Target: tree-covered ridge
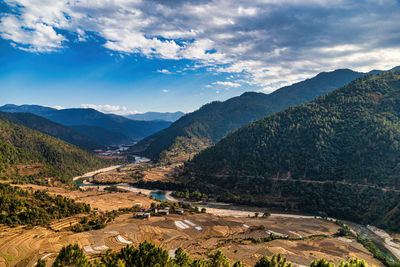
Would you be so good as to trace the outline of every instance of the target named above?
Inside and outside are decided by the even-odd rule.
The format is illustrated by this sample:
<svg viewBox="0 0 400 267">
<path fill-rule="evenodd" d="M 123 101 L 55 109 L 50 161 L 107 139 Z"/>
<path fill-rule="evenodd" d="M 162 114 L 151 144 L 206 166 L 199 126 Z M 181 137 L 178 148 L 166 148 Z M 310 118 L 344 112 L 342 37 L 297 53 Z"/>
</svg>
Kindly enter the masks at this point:
<svg viewBox="0 0 400 267">
<path fill-rule="evenodd" d="M 79 175 L 88 171 L 106 166 L 110 162 L 97 158 L 92 154 L 73 145 L 67 143 L 61 140 L 31 129 L 8 121 L 4 119 L 0 119 L 0 174 L 10 176 L 19 175 L 14 173 L 9 173 L 10 169 L 17 165 L 26 164 L 28 165 L 37 163 L 41 165 L 41 171 L 37 175 L 43 177 L 55 177 L 63 179 L 67 182 L 67 178 Z"/>
<path fill-rule="evenodd" d="M 360 78 L 341 88 L 306 104 L 271 115 L 248 125 L 229 135 L 214 146 L 207 149 L 194 158 L 186 167 L 184 177 L 188 178 L 206 193 L 210 193 L 220 200 L 245 204 L 249 204 L 318 213 L 363 223 L 373 224 L 392 231 L 400 232 L 400 172 L 400 71 L 381 74 L 375 77 L 369 76 Z M 217 184 L 217 188 L 200 186 L 206 184 Z"/>
<path fill-rule="evenodd" d="M 137 144 L 135 148 L 135 152 L 140 152 L 146 156 L 156 159 L 173 160 L 181 154 L 185 154 L 189 155 L 193 152 L 197 152 L 218 141 L 232 131 L 248 123 L 259 119 L 269 114 L 280 111 L 289 107 L 298 105 L 335 89 L 359 77 L 364 74 L 345 69 L 325 73 L 321 73 L 310 79 L 288 86 L 282 88 L 270 94 L 256 93 L 245 93 L 241 96 L 235 97 L 223 102 L 213 102 L 202 107 L 197 111 L 187 114 L 178 120 L 169 127 L 157 133 L 146 138 Z"/>
<path fill-rule="evenodd" d="M 59 196 L 54 197 L 45 192 L 41 191 L 30 192 L 5 184 L 0 184 L 0 223 L 10 225 L 45 225 L 54 219 L 58 219 L 90 211 L 90 206 L 83 203 L 75 203 L 74 200 Z"/>
<path fill-rule="evenodd" d="M 11 122 L 22 125 L 27 127 L 55 137 L 85 149 L 91 150 L 96 149 L 102 147 L 103 143 L 99 143 L 85 135 L 78 132 L 71 128 L 51 121 L 42 117 L 29 113 L 24 113 L 16 112 L 18 113 L 0 112 L 0 118 L 6 119 Z"/>
<path fill-rule="evenodd" d="M 196 259 L 192 259 L 182 248 L 178 248 L 175 252 L 175 257 L 171 258 L 167 251 L 150 243 L 145 241 L 136 248 L 132 246 L 127 246 L 117 253 L 109 252 L 99 261 L 92 262 L 86 257 L 81 248 L 77 245 L 70 245 L 63 247 L 52 266 L 55 267 L 69 266 L 104 267 L 122 267 L 126 266 L 135 267 L 148 267 L 152 266 L 157 267 L 246 267 L 240 260 L 231 265 L 229 259 L 219 250 L 215 253 L 209 256 L 208 260 Z M 286 258 L 280 255 L 274 255 L 270 258 L 264 256 L 260 258 L 254 266 L 257 267 L 293 267 L 292 263 L 288 262 Z M 336 265 L 339 267 L 370 267 L 365 261 L 353 258 Z M 329 262 L 324 259 L 311 262 L 310 267 L 335 267 L 335 264 Z M 44 267 L 47 263 L 43 260 L 39 260 L 37 266 Z"/>
<path fill-rule="evenodd" d="M 193 170 L 214 174 L 235 174 L 287 179 L 294 179 L 348 181 L 352 183 L 374 184 L 400 187 L 400 72 L 388 72 L 375 77 L 368 76 L 360 78 L 343 87 L 304 105 L 286 110 L 267 117 L 244 127 L 230 135 L 215 146 L 208 149 L 195 158 L 192 163 Z"/>
</svg>

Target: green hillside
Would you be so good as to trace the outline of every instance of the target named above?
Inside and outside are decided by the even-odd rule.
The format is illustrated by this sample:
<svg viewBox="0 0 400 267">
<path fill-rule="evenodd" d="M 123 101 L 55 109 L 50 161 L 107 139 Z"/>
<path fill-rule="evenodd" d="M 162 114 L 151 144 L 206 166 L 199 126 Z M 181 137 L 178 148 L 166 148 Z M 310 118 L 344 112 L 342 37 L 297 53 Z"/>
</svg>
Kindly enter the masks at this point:
<svg viewBox="0 0 400 267">
<path fill-rule="evenodd" d="M 42 117 L 29 113 L 17 113 L 1 112 L 0 110 L 0 118 L 6 119 L 11 122 L 22 125 L 41 132 L 58 138 L 67 142 L 86 149 L 91 150 L 101 148 L 104 144 L 91 139 L 85 135 L 78 132 L 74 130 L 69 127 L 56 123 Z"/>
<path fill-rule="evenodd" d="M 313 212 L 328 212 L 329 215 L 368 223 L 372 222 L 392 230 L 400 231 L 399 189 L 400 183 L 400 71 L 384 73 L 375 77 L 371 75 L 360 78 L 339 89 L 306 104 L 271 115 L 235 131 L 217 144 L 196 156 L 186 169 L 188 173 L 195 176 L 198 181 L 224 186 L 225 192 L 237 192 L 233 194 L 226 193 L 223 198 L 241 202 L 255 202 L 261 205 L 267 205 Z"/>
<path fill-rule="evenodd" d="M 126 136 L 120 133 L 116 132 L 109 131 L 100 127 L 83 125 L 79 125 L 81 126 L 70 126 L 71 129 L 76 132 L 83 136 L 87 136 L 89 139 L 89 137 L 95 142 L 103 145 L 104 146 L 110 146 L 122 144 L 127 144 L 131 142 L 131 140 Z"/>
<path fill-rule="evenodd" d="M 202 107 L 197 111 L 187 114 L 165 129 L 144 139 L 134 147 L 134 152 L 139 153 L 151 158 L 172 161 L 186 159 L 191 155 L 218 141 L 232 131 L 248 123 L 259 119 L 267 115 L 308 101 L 316 97 L 331 91 L 355 79 L 363 74 L 346 69 L 342 69 L 331 72 L 321 73 L 310 79 L 288 86 L 282 88 L 270 94 L 250 92 L 223 102 L 213 102 Z"/>
<path fill-rule="evenodd" d="M 62 179 L 66 182 L 70 178 L 88 171 L 106 166 L 112 163 L 99 159 L 90 153 L 75 146 L 53 137 L 31 129 L 24 126 L 9 122 L 8 120 L 0 119 L 0 175 L 9 178 L 13 178 L 17 176 L 24 176 L 25 169 L 22 173 L 20 168 L 15 168 L 21 166 L 28 165 L 24 168 L 29 168 L 37 167 L 37 170 L 31 170 L 33 176 L 38 177 L 54 177 Z"/>
<path fill-rule="evenodd" d="M 77 203 L 73 200 L 59 195 L 55 197 L 50 195 L 46 192 L 40 191 L 31 192 L 14 187 L 7 184 L 0 184 L 0 197 L 1 201 L 0 206 L 0 223 L 12 226 L 19 225 L 47 225 L 52 220 L 66 217 L 81 213 L 86 213 L 90 211 L 90 206 L 84 203 Z"/>
</svg>

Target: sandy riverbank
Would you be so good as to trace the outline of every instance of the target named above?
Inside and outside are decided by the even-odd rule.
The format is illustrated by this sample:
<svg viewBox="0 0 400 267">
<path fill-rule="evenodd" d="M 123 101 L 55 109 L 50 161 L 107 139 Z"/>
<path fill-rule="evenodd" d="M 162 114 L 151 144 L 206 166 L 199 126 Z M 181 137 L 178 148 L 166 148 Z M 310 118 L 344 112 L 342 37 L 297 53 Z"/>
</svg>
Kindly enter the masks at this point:
<svg viewBox="0 0 400 267">
<path fill-rule="evenodd" d="M 400 244 L 396 243 L 392 241 L 393 239 L 388 233 L 383 230 L 378 228 L 374 226 L 368 225 L 367 228 L 375 234 L 380 237 L 384 240 L 384 245 L 399 261 L 400 259 Z"/>
<path fill-rule="evenodd" d="M 249 217 L 254 217 L 256 212 L 255 211 L 237 210 L 230 209 L 214 208 L 209 207 L 200 205 L 199 208 L 206 208 L 206 212 L 217 216 L 226 217 L 234 217 L 238 218 Z M 312 216 L 291 214 L 288 214 L 273 213 L 269 216 L 272 217 L 292 218 L 305 219 L 313 219 L 316 217 Z M 263 214 L 259 212 L 259 213 L 260 218 Z"/>
<path fill-rule="evenodd" d="M 116 166 L 112 166 L 105 168 L 90 172 L 87 173 L 80 176 L 75 177 L 74 176 L 73 181 L 75 181 L 79 179 L 84 178 L 91 177 L 99 173 L 111 171 L 119 168 L 125 166 L 123 165 L 114 165 Z"/>
<path fill-rule="evenodd" d="M 117 185 L 117 188 L 123 190 L 124 190 L 131 192 L 138 193 L 148 196 L 155 190 L 145 189 L 131 187 L 124 185 Z"/>
</svg>

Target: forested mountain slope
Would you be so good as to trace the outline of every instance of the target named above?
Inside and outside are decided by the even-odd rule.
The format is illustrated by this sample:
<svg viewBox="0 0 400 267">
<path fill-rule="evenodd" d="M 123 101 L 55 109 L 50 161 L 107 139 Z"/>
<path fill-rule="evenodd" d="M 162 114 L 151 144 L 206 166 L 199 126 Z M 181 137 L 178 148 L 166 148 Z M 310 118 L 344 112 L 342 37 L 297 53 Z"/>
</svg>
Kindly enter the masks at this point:
<svg viewBox="0 0 400 267">
<path fill-rule="evenodd" d="M 232 131 L 250 122 L 261 118 L 267 115 L 287 108 L 292 106 L 296 106 L 335 89 L 364 74 L 347 69 L 341 69 L 331 72 L 327 72 L 321 73 L 310 79 L 288 86 L 282 88 L 270 94 L 250 92 L 223 102 L 213 102 L 202 107 L 197 111 L 187 114 L 178 120 L 169 127 L 159 132 L 144 139 L 135 146 L 134 151 L 154 159 L 169 160 L 182 159 L 181 155 L 187 155 L 197 152 L 218 141 Z"/>
<path fill-rule="evenodd" d="M 69 126 L 72 130 L 84 136 L 90 137 L 93 141 L 104 146 L 110 146 L 123 144 L 127 144 L 131 142 L 130 138 L 120 133 L 116 132 L 109 131 L 103 128 L 95 126 L 79 125 L 75 126 Z"/>
<path fill-rule="evenodd" d="M 86 136 L 79 133 L 66 126 L 56 123 L 42 117 L 29 113 L 19 113 L 0 112 L 0 118 L 4 118 L 11 122 L 23 125 L 32 129 L 37 130 L 41 132 L 58 138 L 70 143 L 89 150 L 96 149 L 102 147 L 102 145 Z"/>
<path fill-rule="evenodd" d="M 12 178 L 22 176 L 20 168 L 15 167 L 27 165 L 25 168 L 32 168 L 32 175 L 43 178 L 48 177 L 54 177 L 62 179 L 65 181 L 74 176 L 79 175 L 88 171 L 100 168 L 111 164 L 110 162 L 96 158 L 94 155 L 73 145 L 67 143 L 61 140 L 18 124 L 12 123 L 5 119 L 0 119 L 0 175 Z M 33 165 L 38 168 L 35 171 Z"/>
<path fill-rule="evenodd" d="M 382 73 L 375 77 L 371 75 L 360 78 L 339 89 L 306 104 L 277 113 L 245 126 L 229 135 L 214 146 L 207 149 L 194 158 L 186 168 L 188 176 L 195 177 L 198 182 L 215 184 L 223 186 L 233 194 L 226 198 L 235 198 L 233 192 L 242 200 L 255 201 L 265 204 L 272 203 L 271 197 L 282 202 L 278 205 L 288 208 L 315 212 L 324 211 L 330 215 L 369 223 L 373 222 L 389 229 L 400 231 L 399 191 L 400 187 L 400 71 Z"/>
</svg>

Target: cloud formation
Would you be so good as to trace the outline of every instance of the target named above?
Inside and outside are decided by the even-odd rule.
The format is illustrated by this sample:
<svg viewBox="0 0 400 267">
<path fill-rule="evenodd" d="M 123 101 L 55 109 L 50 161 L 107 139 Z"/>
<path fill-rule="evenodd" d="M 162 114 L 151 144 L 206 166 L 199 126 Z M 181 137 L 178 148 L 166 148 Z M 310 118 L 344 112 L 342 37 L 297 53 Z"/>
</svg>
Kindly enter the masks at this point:
<svg viewBox="0 0 400 267">
<path fill-rule="evenodd" d="M 81 104 L 81 107 L 84 108 L 91 108 L 104 113 L 110 113 L 122 115 L 133 114 L 141 113 L 137 111 L 132 111 L 128 110 L 125 106 L 117 106 L 105 104 L 105 105 L 86 104 Z"/>
<path fill-rule="evenodd" d="M 186 59 L 195 61 L 197 65 L 219 73 L 237 73 L 246 74 L 246 83 L 268 90 L 312 76 L 318 72 L 347 67 L 362 71 L 373 69 L 386 69 L 400 64 L 400 10 L 399 1 L 393 0 L 369 1 L 346 0 L 348 1 L 310 0 L 306 1 L 288 0 L 241 1 L 235 0 L 168 1 L 154 0 L 106 0 L 102 1 L 78 0 L 65 1 L 39 0 L 4 0 L 10 6 L 11 12 L 3 14 L 0 19 L 0 36 L 19 49 L 37 53 L 55 52 L 67 48 L 70 42 L 86 42 L 88 34 L 96 34 L 105 40 L 103 46 L 115 53 L 126 54 L 137 53 L 150 58 L 156 58 L 177 60 Z"/>
<path fill-rule="evenodd" d="M 238 83 L 236 83 L 228 81 L 222 82 L 224 81 L 219 81 L 212 83 L 215 85 L 219 85 L 229 87 L 239 87 L 242 86 Z"/>
<path fill-rule="evenodd" d="M 160 69 L 162 70 L 157 70 L 158 73 L 168 74 L 172 74 L 171 73 L 169 70 L 165 69 Z"/>
</svg>

